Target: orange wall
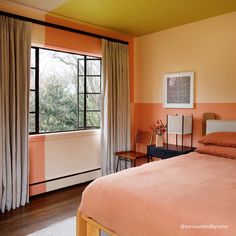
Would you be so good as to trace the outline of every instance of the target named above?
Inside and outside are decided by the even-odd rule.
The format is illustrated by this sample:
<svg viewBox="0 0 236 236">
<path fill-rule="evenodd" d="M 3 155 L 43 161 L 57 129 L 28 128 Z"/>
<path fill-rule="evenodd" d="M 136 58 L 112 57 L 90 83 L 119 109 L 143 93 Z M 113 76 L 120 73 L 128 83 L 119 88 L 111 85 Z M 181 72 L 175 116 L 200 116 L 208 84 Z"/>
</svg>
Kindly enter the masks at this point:
<svg viewBox="0 0 236 236">
<path fill-rule="evenodd" d="M 134 88 L 135 92 L 134 119 L 135 129 L 139 128 L 148 129 L 150 124 L 158 119 L 166 120 L 166 114 L 193 114 L 194 118 L 194 137 L 195 145 L 201 134 L 201 120 L 203 112 L 213 112 L 217 114 L 218 118 L 225 119 L 236 119 L 236 95 L 235 91 L 236 83 L 236 69 L 235 65 L 236 57 L 236 29 L 235 25 L 236 19 L 236 12 L 185 25 L 159 32 L 140 37 L 135 39 L 135 79 Z M 163 99 L 163 74 L 168 72 L 195 71 L 195 104 L 194 109 L 164 109 L 162 105 Z"/>
<path fill-rule="evenodd" d="M 166 115 L 169 114 L 175 115 L 176 114 L 185 114 L 189 115 L 193 114 L 194 120 L 193 132 L 194 144 L 195 145 L 197 144 L 197 140 L 202 136 L 202 114 L 206 112 L 212 112 L 216 114 L 218 119 L 236 119 L 236 103 L 201 103 L 195 104 L 195 109 L 163 109 L 162 103 L 135 103 L 134 107 L 135 119 L 135 131 L 139 128 L 146 130 L 148 130 L 150 126 L 155 120 L 159 119 L 166 120 Z M 186 137 L 185 142 L 186 145 L 190 145 L 190 139 Z"/>
<path fill-rule="evenodd" d="M 45 27 L 45 45 L 46 47 L 63 49 L 67 51 L 70 50 L 78 53 L 93 55 L 97 56 L 101 56 L 101 52 L 102 44 L 101 39 L 95 38 L 90 37 L 85 35 L 81 35 L 74 33 L 53 28 L 49 27 Z M 45 18 L 47 22 L 51 22 L 59 25 L 63 25 L 71 28 L 80 29 L 79 25 L 74 22 L 51 16 L 46 16 L 46 18 Z"/>
<path fill-rule="evenodd" d="M 37 136 L 31 136 L 30 139 L 29 151 L 30 161 L 30 173 L 29 180 L 30 184 L 32 184 L 40 182 L 45 181 L 45 138 L 42 134 Z M 44 183 L 30 186 L 30 195 L 34 195 L 46 192 L 46 185 L 47 184 Z"/>
</svg>

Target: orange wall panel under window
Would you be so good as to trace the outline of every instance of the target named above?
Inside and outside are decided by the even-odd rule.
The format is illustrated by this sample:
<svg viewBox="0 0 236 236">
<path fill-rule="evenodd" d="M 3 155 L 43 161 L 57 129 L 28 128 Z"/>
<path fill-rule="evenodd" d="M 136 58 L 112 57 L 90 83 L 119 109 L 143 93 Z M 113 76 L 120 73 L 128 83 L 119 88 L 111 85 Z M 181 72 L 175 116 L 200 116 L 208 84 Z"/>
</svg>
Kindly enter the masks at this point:
<svg viewBox="0 0 236 236">
<path fill-rule="evenodd" d="M 30 136 L 29 141 L 29 148 L 30 166 L 29 171 L 30 169 L 29 181 L 30 185 L 36 183 L 40 182 L 45 181 L 45 138 L 42 134 L 37 136 Z M 46 192 L 46 183 L 41 183 L 43 184 L 39 184 L 30 186 L 30 196 L 45 192 Z"/>
</svg>

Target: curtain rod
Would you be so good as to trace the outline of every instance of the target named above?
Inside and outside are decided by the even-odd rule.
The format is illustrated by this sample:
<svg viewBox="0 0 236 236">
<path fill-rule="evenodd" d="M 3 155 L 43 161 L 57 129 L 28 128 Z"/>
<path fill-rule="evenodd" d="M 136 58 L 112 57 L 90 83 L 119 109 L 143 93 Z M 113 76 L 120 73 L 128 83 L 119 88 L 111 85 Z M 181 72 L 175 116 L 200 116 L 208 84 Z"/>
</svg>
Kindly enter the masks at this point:
<svg viewBox="0 0 236 236">
<path fill-rule="evenodd" d="M 24 21 L 30 22 L 36 24 L 58 29 L 71 32 L 88 36 L 101 39 L 105 39 L 110 41 L 128 45 L 128 42 L 121 40 L 97 34 L 88 32 L 81 30 L 76 29 L 69 27 L 56 24 L 43 21 L 27 17 L 14 14 L 2 11 L 0 11 L 0 15 L 1 15 Z"/>
</svg>

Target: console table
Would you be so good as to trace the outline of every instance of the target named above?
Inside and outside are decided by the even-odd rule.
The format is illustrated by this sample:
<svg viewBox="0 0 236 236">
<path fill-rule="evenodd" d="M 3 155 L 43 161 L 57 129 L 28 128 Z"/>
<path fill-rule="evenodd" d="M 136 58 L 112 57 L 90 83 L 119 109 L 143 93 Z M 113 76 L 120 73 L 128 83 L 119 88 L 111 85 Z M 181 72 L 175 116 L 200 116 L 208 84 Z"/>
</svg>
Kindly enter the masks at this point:
<svg viewBox="0 0 236 236">
<path fill-rule="evenodd" d="M 179 146 L 174 145 L 170 144 L 164 144 L 163 147 L 161 147 L 153 145 L 148 145 L 147 148 L 147 154 L 148 160 L 153 157 L 157 157 L 163 159 L 171 158 L 172 157 L 181 155 L 186 154 L 195 150 L 196 148 L 193 147 Z"/>
</svg>

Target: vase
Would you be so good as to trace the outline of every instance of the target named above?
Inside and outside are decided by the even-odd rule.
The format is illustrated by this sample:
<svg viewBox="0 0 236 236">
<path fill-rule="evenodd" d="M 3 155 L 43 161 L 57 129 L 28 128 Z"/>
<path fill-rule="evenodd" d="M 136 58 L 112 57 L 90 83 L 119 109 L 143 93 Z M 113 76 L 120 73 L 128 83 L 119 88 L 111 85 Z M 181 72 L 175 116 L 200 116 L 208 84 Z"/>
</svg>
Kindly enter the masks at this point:
<svg viewBox="0 0 236 236">
<path fill-rule="evenodd" d="M 156 146 L 163 146 L 163 135 L 156 135 Z"/>
</svg>

